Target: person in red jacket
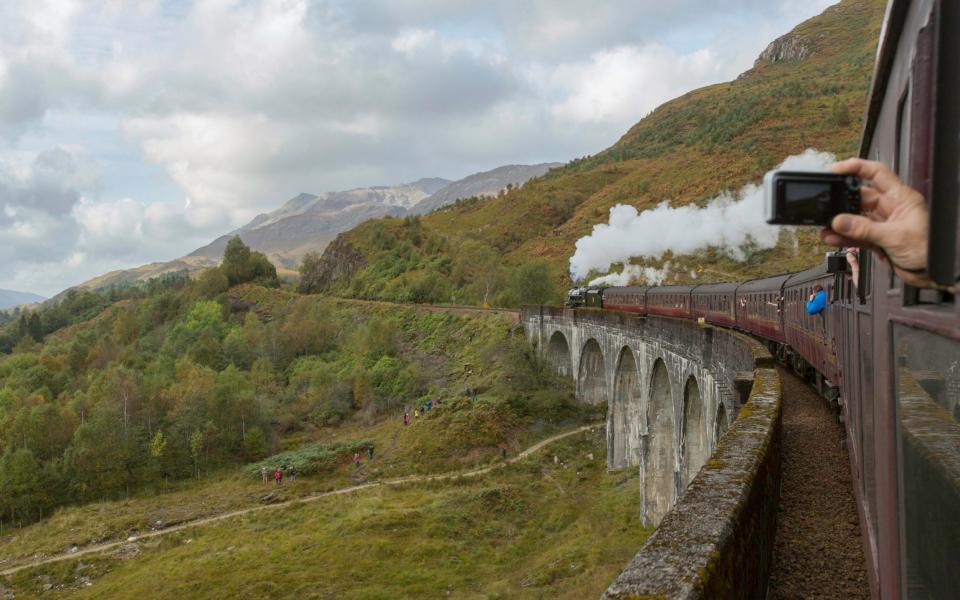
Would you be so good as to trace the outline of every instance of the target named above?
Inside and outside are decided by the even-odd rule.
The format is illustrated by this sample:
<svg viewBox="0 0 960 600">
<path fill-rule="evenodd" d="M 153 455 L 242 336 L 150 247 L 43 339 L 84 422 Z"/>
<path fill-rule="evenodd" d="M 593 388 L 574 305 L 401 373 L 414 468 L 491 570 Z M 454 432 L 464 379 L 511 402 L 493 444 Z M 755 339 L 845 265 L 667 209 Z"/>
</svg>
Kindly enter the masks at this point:
<svg viewBox="0 0 960 600">
<path fill-rule="evenodd" d="M 274 478 L 277 485 L 281 485 L 282 477 L 282 471 L 279 467 L 275 470 L 274 474 Z"/>
</svg>

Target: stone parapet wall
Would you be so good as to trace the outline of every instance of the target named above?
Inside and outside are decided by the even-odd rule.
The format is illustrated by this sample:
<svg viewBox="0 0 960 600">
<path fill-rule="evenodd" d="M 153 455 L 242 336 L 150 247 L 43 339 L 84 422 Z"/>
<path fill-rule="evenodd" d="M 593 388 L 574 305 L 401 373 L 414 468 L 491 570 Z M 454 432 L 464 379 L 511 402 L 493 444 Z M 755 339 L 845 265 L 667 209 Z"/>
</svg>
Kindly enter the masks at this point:
<svg viewBox="0 0 960 600">
<path fill-rule="evenodd" d="M 676 599 L 715 598 L 765 598 L 774 540 L 780 481 L 781 383 L 776 370 L 760 367 L 756 371 L 752 392 L 735 423 L 721 440 L 714 454 L 691 483 L 677 505 L 669 512 L 641 550 L 604 594 L 603 599 L 653 598 Z"/>
</svg>

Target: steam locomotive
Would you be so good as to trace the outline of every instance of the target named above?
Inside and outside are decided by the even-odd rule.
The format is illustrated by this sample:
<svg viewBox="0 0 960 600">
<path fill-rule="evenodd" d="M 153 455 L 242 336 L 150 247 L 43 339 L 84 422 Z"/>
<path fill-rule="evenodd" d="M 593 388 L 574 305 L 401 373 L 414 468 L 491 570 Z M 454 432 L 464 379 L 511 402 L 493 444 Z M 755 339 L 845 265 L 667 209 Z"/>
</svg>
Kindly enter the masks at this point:
<svg viewBox="0 0 960 600">
<path fill-rule="evenodd" d="M 930 219 L 927 273 L 942 287 L 938 290 L 914 288 L 899 279 L 886 263 L 863 251 L 857 282 L 845 275 L 828 273 L 825 267 L 742 282 L 686 286 L 579 288 L 570 292 L 567 305 L 693 319 L 739 329 L 764 339 L 776 354 L 810 376 L 824 394 L 841 407 L 873 598 L 916 599 L 960 598 L 960 350 L 960 305 L 954 293 L 960 277 L 960 56 L 960 3 L 955 0 L 888 0 L 858 155 L 885 163 L 928 200 Z M 818 283 L 828 292 L 829 303 L 820 315 L 807 315 L 804 303 Z"/>
</svg>

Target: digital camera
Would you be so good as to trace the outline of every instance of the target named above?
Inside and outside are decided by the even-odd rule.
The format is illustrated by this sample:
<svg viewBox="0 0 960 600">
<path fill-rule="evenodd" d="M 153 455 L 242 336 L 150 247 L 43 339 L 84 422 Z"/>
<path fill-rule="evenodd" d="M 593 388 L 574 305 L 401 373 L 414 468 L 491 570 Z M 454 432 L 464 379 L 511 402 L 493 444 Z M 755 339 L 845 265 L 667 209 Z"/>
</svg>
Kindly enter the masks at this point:
<svg viewBox="0 0 960 600">
<path fill-rule="evenodd" d="M 826 269 L 828 273 L 832 274 L 848 272 L 848 263 L 845 250 L 839 250 L 826 253 Z"/>
<path fill-rule="evenodd" d="M 861 180 L 854 175 L 836 174 L 831 173 L 773 170 L 766 173 L 764 180 L 764 203 L 765 219 L 768 224 L 785 225 L 812 225 L 829 226 L 834 216 L 843 213 L 859 213 L 861 209 L 861 198 L 860 194 Z"/>
</svg>

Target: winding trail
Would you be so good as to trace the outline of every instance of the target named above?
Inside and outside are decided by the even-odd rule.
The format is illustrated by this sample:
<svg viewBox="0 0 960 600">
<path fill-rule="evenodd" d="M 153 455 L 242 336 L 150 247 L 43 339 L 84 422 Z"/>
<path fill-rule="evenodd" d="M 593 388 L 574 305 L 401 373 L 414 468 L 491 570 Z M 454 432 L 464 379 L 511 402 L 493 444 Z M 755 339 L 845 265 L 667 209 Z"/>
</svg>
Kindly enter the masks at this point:
<svg viewBox="0 0 960 600">
<path fill-rule="evenodd" d="M 438 481 L 460 478 L 467 478 L 480 476 L 524 459 L 550 444 L 585 431 L 603 427 L 605 423 L 594 423 L 552 436 L 533 445 L 505 461 L 489 466 L 463 471 L 456 471 L 432 475 L 415 475 L 356 485 L 274 504 L 246 508 L 188 522 L 125 539 L 88 546 L 78 550 L 38 559 L 0 571 L 0 576 L 9 576 L 26 569 L 76 558 L 86 555 L 96 554 L 123 546 L 135 542 L 152 538 L 249 514 L 312 502 L 328 497 L 349 494 L 372 488 L 395 486 L 410 483 Z"/>
</svg>

